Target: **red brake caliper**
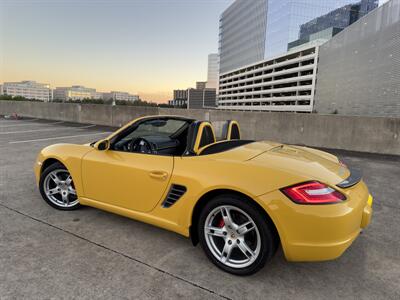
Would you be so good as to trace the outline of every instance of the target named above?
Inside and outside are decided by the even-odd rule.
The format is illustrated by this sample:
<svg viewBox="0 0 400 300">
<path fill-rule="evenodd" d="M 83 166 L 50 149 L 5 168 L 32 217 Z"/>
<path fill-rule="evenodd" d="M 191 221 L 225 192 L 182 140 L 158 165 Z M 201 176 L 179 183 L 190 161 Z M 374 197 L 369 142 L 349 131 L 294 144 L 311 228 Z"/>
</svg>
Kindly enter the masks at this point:
<svg viewBox="0 0 400 300">
<path fill-rule="evenodd" d="M 218 227 L 220 228 L 224 227 L 225 224 L 223 218 L 221 217 L 220 221 L 218 223 Z"/>
</svg>

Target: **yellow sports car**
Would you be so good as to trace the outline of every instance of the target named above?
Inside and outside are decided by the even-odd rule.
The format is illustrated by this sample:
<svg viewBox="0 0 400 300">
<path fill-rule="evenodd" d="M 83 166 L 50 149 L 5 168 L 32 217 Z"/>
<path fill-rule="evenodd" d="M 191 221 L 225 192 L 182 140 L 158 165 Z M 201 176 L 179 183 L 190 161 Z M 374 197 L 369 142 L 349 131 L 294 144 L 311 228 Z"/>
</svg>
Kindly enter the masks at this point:
<svg viewBox="0 0 400 300">
<path fill-rule="evenodd" d="M 46 147 L 39 154 L 34 168 L 38 186 L 43 199 L 53 207 L 63 210 L 73 210 L 82 205 L 91 206 L 155 225 L 191 238 L 194 245 L 200 243 L 209 259 L 220 268 L 228 272 L 239 275 L 250 275 L 263 267 L 281 244 L 286 259 L 290 261 L 318 261 L 335 259 L 342 254 L 369 223 L 372 212 L 372 198 L 359 172 L 350 170 L 334 156 L 322 151 L 305 147 L 284 145 L 277 142 L 241 140 L 239 124 L 235 121 L 213 123 L 175 116 L 151 116 L 136 119 L 101 141 L 86 145 L 58 144 Z"/>
</svg>

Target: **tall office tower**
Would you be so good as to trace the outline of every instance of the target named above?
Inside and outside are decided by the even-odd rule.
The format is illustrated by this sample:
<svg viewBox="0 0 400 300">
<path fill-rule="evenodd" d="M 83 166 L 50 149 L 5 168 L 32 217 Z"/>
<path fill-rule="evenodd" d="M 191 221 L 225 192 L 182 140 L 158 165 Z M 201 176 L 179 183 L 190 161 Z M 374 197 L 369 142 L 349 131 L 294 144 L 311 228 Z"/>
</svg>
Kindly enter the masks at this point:
<svg viewBox="0 0 400 300">
<path fill-rule="evenodd" d="M 208 57 L 208 69 L 207 82 L 206 87 L 209 88 L 213 88 L 217 90 L 218 88 L 219 67 L 219 57 L 217 53 L 213 54 L 209 54 Z"/>
<path fill-rule="evenodd" d="M 264 59 L 267 15 L 267 0 L 235 0 L 222 14 L 220 18 L 219 33 L 220 72 L 223 73 L 242 66 Z"/>
<path fill-rule="evenodd" d="M 220 18 L 219 50 L 220 54 L 220 74 L 263 60 L 272 58 L 286 53 L 289 49 L 313 40 L 324 42 L 341 30 L 360 18 L 378 6 L 378 0 L 331 0 L 327 1 L 315 0 L 237 0 L 224 11 Z M 303 24 L 303 35 L 301 35 L 301 28 Z M 306 41 L 298 41 L 305 37 Z M 312 23 L 318 23 L 315 27 Z"/>
</svg>

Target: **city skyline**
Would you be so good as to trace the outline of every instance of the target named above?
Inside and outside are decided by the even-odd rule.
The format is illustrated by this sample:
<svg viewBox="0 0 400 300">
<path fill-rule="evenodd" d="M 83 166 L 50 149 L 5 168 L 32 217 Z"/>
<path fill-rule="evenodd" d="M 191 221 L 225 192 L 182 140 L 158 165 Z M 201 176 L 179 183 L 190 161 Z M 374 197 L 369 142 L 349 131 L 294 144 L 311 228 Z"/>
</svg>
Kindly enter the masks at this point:
<svg viewBox="0 0 400 300">
<path fill-rule="evenodd" d="M 51 87 L 81 85 L 93 87 L 100 91 L 121 90 L 140 95 L 142 99 L 161 103 L 172 99 L 172 89 L 185 88 L 194 82 L 207 79 L 207 64 L 208 54 L 216 52 L 218 48 L 218 22 L 220 14 L 229 6 L 232 0 L 200 1 L 164 1 L 154 0 L 122 1 L 66 1 L 62 0 L 52 1 L 14 1 L 0 0 L 0 82 L 31 80 L 49 83 Z"/>
</svg>

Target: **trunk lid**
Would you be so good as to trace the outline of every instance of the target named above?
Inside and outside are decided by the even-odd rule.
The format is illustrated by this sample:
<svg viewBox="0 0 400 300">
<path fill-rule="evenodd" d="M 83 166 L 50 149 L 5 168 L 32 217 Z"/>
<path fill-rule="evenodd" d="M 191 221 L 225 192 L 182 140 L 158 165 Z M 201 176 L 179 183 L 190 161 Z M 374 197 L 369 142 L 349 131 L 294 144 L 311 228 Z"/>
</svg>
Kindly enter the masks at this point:
<svg viewBox="0 0 400 300">
<path fill-rule="evenodd" d="M 332 185 L 336 185 L 349 177 L 350 172 L 347 168 L 340 164 L 336 157 L 328 153 L 318 150 L 304 147 L 284 145 L 280 144 L 254 156 L 247 161 L 250 163 L 254 163 L 258 165 L 264 165 L 269 168 L 276 168 L 293 174 L 297 174 L 307 180 L 315 180 Z"/>
</svg>

